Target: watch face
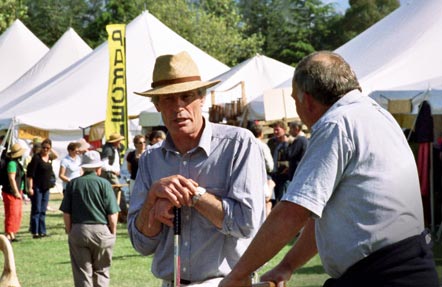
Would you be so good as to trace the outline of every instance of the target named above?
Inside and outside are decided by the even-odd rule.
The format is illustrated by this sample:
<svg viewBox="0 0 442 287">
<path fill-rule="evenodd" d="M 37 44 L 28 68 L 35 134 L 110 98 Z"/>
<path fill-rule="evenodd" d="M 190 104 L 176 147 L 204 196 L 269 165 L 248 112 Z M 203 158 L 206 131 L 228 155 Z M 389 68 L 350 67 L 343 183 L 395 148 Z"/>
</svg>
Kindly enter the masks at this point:
<svg viewBox="0 0 442 287">
<path fill-rule="evenodd" d="M 201 187 L 197 187 L 197 192 L 192 198 L 192 206 L 194 206 L 198 201 L 203 194 L 207 192 L 206 191 L 205 189 Z"/>
</svg>

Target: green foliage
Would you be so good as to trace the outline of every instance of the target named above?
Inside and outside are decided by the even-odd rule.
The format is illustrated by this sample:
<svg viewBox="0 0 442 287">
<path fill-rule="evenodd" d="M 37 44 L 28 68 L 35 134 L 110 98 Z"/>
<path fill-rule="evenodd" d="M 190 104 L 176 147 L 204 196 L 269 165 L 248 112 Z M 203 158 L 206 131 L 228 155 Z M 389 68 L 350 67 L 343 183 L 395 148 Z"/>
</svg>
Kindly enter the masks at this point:
<svg viewBox="0 0 442 287">
<path fill-rule="evenodd" d="M 263 1 L 255 0 L 250 1 L 246 0 L 240 0 L 239 6 L 249 27 L 247 31 L 250 32 L 256 31 L 265 36 L 264 53 L 268 56 L 289 64 L 294 65 L 304 56 L 316 50 L 326 49 L 322 39 L 330 34 L 330 24 L 335 18 L 339 16 L 335 11 L 332 5 L 325 5 L 319 0 L 267 0 Z"/>
<path fill-rule="evenodd" d="M 83 27 L 84 17 L 87 7 L 85 0 L 24 0 L 24 2 L 28 8 L 28 18 L 24 22 L 25 25 L 30 28 L 35 35 L 42 41 L 50 47 L 54 44 L 69 27 L 71 27 L 79 33 L 81 34 Z"/>
<path fill-rule="evenodd" d="M 123 23 L 127 24 L 140 14 L 143 10 L 147 10 L 177 33 L 217 59 L 231 66 L 235 65 L 259 53 L 294 66 L 304 56 L 316 50 L 334 50 L 376 22 L 399 6 L 398 0 L 350 0 L 350 7 L 344 15 L 338 14 L 332 4 L 323 4 L 321 0 L 147 0 L 134 0 L 128 1 L 109 0 L 0 0 L 0 32 L 6 28 L 18 17 L 48 46 L 52 46 L 69 27 L 74 28 L 77 32 L 93 49 L 107 39 L 106 24 Z"/>
<path fill-rule="evenodd" d="M 397 8 L 399 7 L 399 0 L 349 0 L 350 7 L 341 20 L 335 23 L 335 27 L 338 32 L 333 39 L 328 39 L 330 43 L 333 41 L 336 46 L 340 46 L 353 38 L 377 22 Z"/>
<path fill-rule="evenodd" d="M 262 37 L 256 34 L 247 35 L 244 33 L 245 27 L 238 10 L 235 1 L 231 0 L 207 1 L 191 1 L 187 2 L 183 0 L 165 0 L 163 1 L 145 1 L 150 12 L 163 22 L 166 25 L 186 39 L 209 54 L 228 65 L 234 65 L 260 52 L 263 41 Z"/>
<path fill-rule="evenodd" d="M 26 18 L 27 14 L 27 8 L 21 1 L 11 0 L 1 0 L 0 3 L 0 34 L 4 32 L 16 19 L 21 19 L 22 21 Z"/>
<path fill-rule="evenodd" d="M 104 5 L 103 1 L 95 0 L 90 3 L 88 11 L 91 16 L 84 31 L 84 36 L 90 46 L 95 47 L 107 40 L 106 24 L 127 24 L 141 13 L 134 1 L 130 1 L 108 0 Z"/>
</svg>

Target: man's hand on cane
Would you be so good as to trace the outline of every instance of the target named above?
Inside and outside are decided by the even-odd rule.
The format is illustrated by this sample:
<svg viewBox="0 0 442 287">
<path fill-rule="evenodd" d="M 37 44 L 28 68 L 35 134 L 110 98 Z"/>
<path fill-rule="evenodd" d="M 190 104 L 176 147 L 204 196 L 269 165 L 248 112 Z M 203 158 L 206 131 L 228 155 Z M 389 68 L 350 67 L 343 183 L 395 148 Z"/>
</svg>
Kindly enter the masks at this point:
<svg viewBox="0 0 442 287">
<path fill-rule="evenodd" d="M 263 281 L 278 282 L 279 285 L 280 283 L 281 282 L 288 282 L 290 279 L 293 273 L 293 271 L 291 267 L 281 262 L 272 269 L 263 274 L 260 278 L 262 282 Z"/>
<path fill-rule="evenodd" d="M 174 212 L 173 210 L 174 206 L 168 199 L 160 198 L 156 200 L 155 204 L 151 210 L 150 209 L 149 223 L 152 224 L 154 220 L 157 220 L 166 225 L 170 227 L 174 226 L 173 225 Z"/>
<path fill-rule="evenodd" d="M 191 179 L 184 177 L 180 175 L 174 175 L 167 177 L 163 178 L 155 182 L 152 186 L 150 190 L 149 197 L 154 201 L 158 198 L 164 198 L 169 200 L 173 205 L 177 207 L 186 206 L 192 206 L 192 197 L 196 192 L 196 187 L 198 187 L 198 183 Z"/>
</svg>

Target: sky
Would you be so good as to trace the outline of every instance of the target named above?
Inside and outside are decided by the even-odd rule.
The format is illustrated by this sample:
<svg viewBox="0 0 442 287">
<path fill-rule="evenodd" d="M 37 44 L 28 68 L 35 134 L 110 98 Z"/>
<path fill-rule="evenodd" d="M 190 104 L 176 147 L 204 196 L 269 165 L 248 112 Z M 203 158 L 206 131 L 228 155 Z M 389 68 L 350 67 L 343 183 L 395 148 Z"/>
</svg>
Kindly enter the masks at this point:
<svg viewBox="0 0 442 287">
<path fill-rule="evenodd" d="M 322 2 L 326 4 L 330 3 L 334 3 L 335 7 L 338 12 L 345 13 L 345 11 L 348 7 L 349 9 L 349 1 L 347 0 L 322 0 Z M 409 0 L 402 0 L 398 1 L 402 4 Z"/>
<path fill-rule="evenodd" d="M 334 3 L 335 7 L 338 12 L 345 13 L 345 10 L 349 7 L 349 3 L 348 0 L 322 0 L 322 2 L 326 4 L 333 3 Z"/>
</svg>

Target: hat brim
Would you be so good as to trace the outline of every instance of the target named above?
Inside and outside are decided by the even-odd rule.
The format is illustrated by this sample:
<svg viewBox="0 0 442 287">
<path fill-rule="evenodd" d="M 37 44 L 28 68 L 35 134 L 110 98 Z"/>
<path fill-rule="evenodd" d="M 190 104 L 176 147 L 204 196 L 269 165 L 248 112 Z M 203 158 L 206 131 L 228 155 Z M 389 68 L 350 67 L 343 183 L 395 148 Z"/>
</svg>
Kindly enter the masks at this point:
<svg viewBox="0 0 442 287">
<path fill-rule="evenodd" d="M 84 164 L 80 165 L 80 167 L 85 168 L 99 168 L 103 166 L 103 163 L 101 162 L 99 163 L 94 163 Z"/>
<path fill-rule="evenodd" d="M 154 96 L 159 96 L 169 94 L 175 94 L 194 90 L 202 88 L 206 88 L 206 89 L 211 87 L 214 86 L 220 82 L 220 79 L 215 81 L 206 82 L 202 81 L 194 81 L 174 84 L 161 87 L 155 88 L 142 92 L 133 92 L 136 94 L 143 96 L 153 97 Z"/>
<path fill-rule="evenodd" d="M 112 143 L 119 141 L 121 141 L 125 139 L 125 137 L 119 137 L 121 138 L 117 138 L 112 140 L 108 140 L 107 142 Z"/>
<path fill-rule="evenodd" d="M 25 151 L 23 148 L 18 151 L 14 153 L 11 153 L 10 156 L 12 158 L 17 158 L 22 156 L 25 152 Z"/>
</svg>

